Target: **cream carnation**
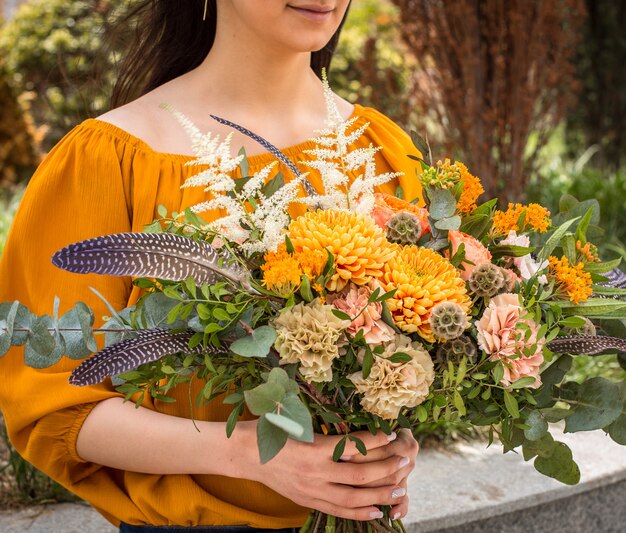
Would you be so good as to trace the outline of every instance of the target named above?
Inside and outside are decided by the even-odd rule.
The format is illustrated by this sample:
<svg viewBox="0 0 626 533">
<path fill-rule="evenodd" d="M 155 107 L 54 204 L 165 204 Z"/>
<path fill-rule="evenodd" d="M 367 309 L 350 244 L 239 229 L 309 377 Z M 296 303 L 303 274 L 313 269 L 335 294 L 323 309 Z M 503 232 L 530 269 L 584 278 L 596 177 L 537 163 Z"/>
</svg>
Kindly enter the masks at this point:
<svg viewBox="0 0 626 533">
<path fill-rule="evenodd" d="M 287 364 L 296 363 L 300 365 L 299 370 L 303 378 L 308 382 L 323 382 L 332 380 L 332 362 L 339 354 L 340 339 L 350 322 L 337 318 L 332 312 L 333 306 L 322 304 L 318 298 L 307 304 L 301 303 L 286 310 L 276 319 L 274 325 L 277 331 L 277 337 L 274 345 L 280 356 L 280 364 Z"/>
<path fill-rule="evenodd" d="M 518 294 L 504 293 L 493 298 L 476 325 L 478 332 L 477 339 L 480 348 L 490 355 L 490 360 L 503 362 L 504 374 L 501 383 L 506 386 L 524 377 L 533 377 L 536 381 L 528 387 L 537 388 L 541 385 L 539 370 L 544 360 L 542 351 L 544 340 L 537 340 L 538 325 L 532 320 L 528 318 L 522 318 L 523 310 L 519 303 Z M 531 333 L 529 338 L 525 339 L 526 332 L 518 327 L 524 323 Z M 527 357 L 523 352 L 527 347 L 533 347 L 533 353 Z"/>
<path fill-rule="evenodd" d="M 350 282 L 343 290 L 337 293 L 331 293 L 327 295 L 327 302 L 333 306 L 351 317 L 352 321 L 346 332 L 353 336 L 360 330 L 364 331 L 363 336 L 368 345 L 377 344 L 392 340 L 395 334 L 392 328 L 383 322 L 381 318 L 382 312 L 382 304 L 378 302 L 367 303 L 373 291 L 373 283 L 368 286 L 358 286 Z"/>
<path fill-rule="evenodd" d="M 393 341 L 384 344 L 384 352 L 379 356 L 375 356 L 373 365 L 368 377 L 364 379 L 361 371 L 348 376 L 361 396 L 361 406 L 366 411 L 388 420 L 395 420 L 403 407 L 415 407 L 423 402 L 429 394 L 429 388 L 434 379 L 434 366 L 429 354 L 419 342 L 412 342 L 409 337 L 397 334 Z M 393 363 L 386 359 L 398 352 L 406 353 L 411 356 L 411 360 L 403 363 Z"/>
</svg>

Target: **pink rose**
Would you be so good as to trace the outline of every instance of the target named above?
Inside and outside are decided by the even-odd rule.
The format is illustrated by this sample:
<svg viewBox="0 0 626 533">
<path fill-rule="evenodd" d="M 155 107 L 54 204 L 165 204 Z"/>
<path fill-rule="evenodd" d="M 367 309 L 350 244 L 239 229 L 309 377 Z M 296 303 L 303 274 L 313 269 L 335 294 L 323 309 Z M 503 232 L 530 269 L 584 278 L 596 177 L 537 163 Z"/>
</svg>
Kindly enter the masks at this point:
<svg viewBox="0 0 626 533">
<path fill-rule="evenodd" d="M 456 253 L 462 242 L 464 245 L 465 259 L 474 265 L 463 262 L 461 266 L 460 276 L 467 281 L 476 266 L 482 263 L 491 261 L 492 255 L 478 240 L 471 236 L 457 230 L 452 230 L 448 232 L 448 237 L 452 246 L 452 256 Z"/>
<path fill-rule="evenodd" d="M 327 303 L 350 316 L 353 320 L 347 330 L 353 337 L 359 330 L 363 330 L 363 336 L 368 344 L 378 344 L 392 340 L 395 335 L 394 330 L 381 320 L 382 306 L 380 302 L 367 303 L 375 287 L 371 286 L 360 286 L 350 283 L 341 291 L 336 293 L 328 293 L 327 298 Z"/>
<path fill-rule="evenodd" d="M 501 383 L 506 386 L 524 377 L 533 377 L 536 381 L 528 387 L 537 388 L 541 385 L 539 369 L 544 360 L 542 351 L 544 340 L 537 340 L 538 325 L 532 320 L 527 318 L 521 318 L 523 310 L 519 303 L 518 294 L 505 293 L 492 298 L 482 317 L 476 324 L 478 332 L 477 338 L 479 347 L 490 355 L 490 360 L 503 362 L 504 374 Z M 526 332 L 517 326 L 524 323 L 529 329 L 531 333 L 530 337 L 525 341 Z M 532 345 L 535 352 L 528 356 L 524 355 L 523 351 Z"/>
</svg>

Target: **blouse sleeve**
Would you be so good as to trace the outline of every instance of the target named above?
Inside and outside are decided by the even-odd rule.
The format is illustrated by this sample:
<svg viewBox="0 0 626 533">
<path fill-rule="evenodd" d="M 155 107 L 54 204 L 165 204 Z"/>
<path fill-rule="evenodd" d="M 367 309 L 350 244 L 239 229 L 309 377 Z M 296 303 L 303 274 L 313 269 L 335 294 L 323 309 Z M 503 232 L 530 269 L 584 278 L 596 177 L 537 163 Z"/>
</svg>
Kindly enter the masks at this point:
<svg viewBox="0 0 626 533">
<path fill-rule="evenodd" d="M 414 145 L 409 135 L 385 115 L 370 107 L 363 109 L 370 124 L 367 134 L 373 145 L 383 147 L 377 156 L 378 161 L 384 165 L 376 164 L 380 168 L 388 167 L 402 174 L 397 183 L 401 186 L 404 199 L 410 201 L 419 198 L 418 206 L 423 204 L 422 188 L 418 176 L 421 172 L 421 168 L 418 162 L 408 157 L 408 155 L 421 157 L 421 153 Z M 396 190 L 384 190 L 390 194 L 395 194 Z M 382 189 L 386 189 L 383 185 Z"/>
<path fill-rule="evenodd" d="M 88 288 L 95 287 L 117 310 L 126 307 L 131 287 L 130 278 L 73 274 L 54 267 L 50 260 L 54 252 L 71 243 L 96 236 L 130 230 L 131 222 L 129 185 L 123 182 L 120 164 L 122 147 L 78 126 L 53 149 L 38 169 L 27 188 L 16 215 L 0 263 L 0 302 L 18 300 L 36 314 L 51 314 L 55 295 L 60 297 L 60 314 L 69 309 L 78 301 L 82 301 L 94 310 L 97 326 L 107 311 L 105 306 Z M 24 365 L 23 347 L 14 347 L 0 359 L 0 405 L 11 440 L 18 452 L 36 467 L 80 495 L 75 485 L 85 478 L 97 476 L 102 466 L 83 461 L 76 452 L 76 441 L 82 423 L 98 401 L 120 395 L 112 389 L 110 382 L 94 386 L 78 387 L 67 384 L 70 371 L 80 362 L 64 357 L 49 369 L 35 369 Z"/>
</svg>

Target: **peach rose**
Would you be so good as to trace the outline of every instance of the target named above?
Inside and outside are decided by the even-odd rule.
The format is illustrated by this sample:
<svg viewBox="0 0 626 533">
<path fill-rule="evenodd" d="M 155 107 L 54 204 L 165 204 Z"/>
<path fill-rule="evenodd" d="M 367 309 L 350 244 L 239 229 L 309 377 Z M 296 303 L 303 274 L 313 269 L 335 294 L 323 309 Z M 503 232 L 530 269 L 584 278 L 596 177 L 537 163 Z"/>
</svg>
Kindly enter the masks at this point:
<svg viewBox="0 0 626 533">
<path fill-rule="evenodd" d="M 368 344 L 378 344 L 392 340 L 395 335 L 394 330 L 381 319 L 382 313 L 382 305 L 378 302 L 367 303 L 375 287 L 373 283 L 368 286 L 358 286 L 350 282 L 342 291 L 335 293 L 328 293 L 327 298 L 327 303 L 350 316 L 353 320 L 346 331 L 353 336 L 357 334 L 359 330 L 363 330 L 363 336 Z"/>
<path fill-rule="evenodd" d="M 477 239 L 465 233 L 455 230 L 448 231 L 448 237 L 452 246 L 452 256 L 456 253 L 462 242 L 466 246 L 464 247 L 465 255 L 465 259 L 474 264 L 462 263 L 460 271 L 460 276 L 467 281 L 476 266 L 482 263 L 491 261 L 492 255 Z"/>
<path fill-rule="evenodd" d="M 378 226 L 385 230 L 388 221 L 394 214 L 403 211 L 409 212 L 417 216 L 424 235 L 430 232 L 430 226 L 428 220 L 428 211 L 424 208 L 419 207 L 411 203 L 396 197 L 389 194 L 375 193 L 375 204 L 370 214 Z"/>
<path fill-rule="evenodd" d="M 542 351 L 544 340 L 537 340 L 538 325 L 532 320 L 527 318 L 522 318 L 523 310 L 519 303 L 518 294 L 504 293 L 493 298 L 480 320 L 476 322 L 478 333 L 477 338 L 479 347 L 490 355 L 490 360 L 503 362 L 504 374 L 501 383 L 506 386 L 524 377 L 533 377 L 536 381 L 528 387 L 537 388 L 541 385 L 539 370 L 544 360 Z M 531 333 L 530 337 L 525 341 L 526 332 L 518 328 L 519 324 L 525 324 L 529 329 Z M 535 351 L 529 356 L 524 355 L 523 351 L 531 345 Z"/>
</svg>

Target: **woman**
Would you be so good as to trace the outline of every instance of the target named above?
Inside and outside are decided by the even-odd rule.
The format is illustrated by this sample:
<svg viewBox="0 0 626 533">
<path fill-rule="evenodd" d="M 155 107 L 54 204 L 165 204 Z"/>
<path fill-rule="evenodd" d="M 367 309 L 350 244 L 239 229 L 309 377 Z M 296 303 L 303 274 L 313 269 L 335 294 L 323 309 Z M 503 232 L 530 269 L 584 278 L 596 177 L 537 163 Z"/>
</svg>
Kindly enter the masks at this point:
<svg viewBox="0 0 626 533">
<path fill-rule="evenodd" d="M 139 295 L 128 279 L 72 275 L 49 264 L 53 252 L 70 243 L 100 235 L 140 230 L 155 217 L 159 203 L 174 212 L 200 201 L 203 192 L 179 187 L 194 170 L 183 164 L 191 159 L 191 142 L 172 116 L 158 107 L 165 102 L 187 115 L 200 129 L 225 134 L 231 131 L 210 119 L 209 113 L 225 117 L 263 136 L 297 161 L 308 157 L 300 151 L 313 146 L 305 140 L 324 125 L 326 110 L 319 73 L 329 62 L 350 0 L 231 0 L 174 2 L 154 0 L 139 4 L 140 33 L 115 92 L 116 110 L 77 126 L 51 152 L 33 178 L 20 207 L 0 265 L 0 301 L 19 299 L 35 313 L 50 313 L 55 294 L 61 297 L 61 312 L 82 300 L 92 307 L 98 319 L 109 312 L 87 287 L 95 287 L 117 310 L 133 304 Z M 259 465 L 254 420 L 241 421 L 230 440 L 224 434 L 228 409 L 219 400 L 194 413 L 200 432 L 186 419 L 191 416 L 187 386 L 173 392 L 176 404 L 147 399 L 138 410 L 115 391 L 110 383 L 80 388 L 67 385 L 68 374 L 77 363 L 66 358 L 50 369 L 38 370 L 24 366 L 21 352 L 14 350 L 0 360 L 0 401 L 13 444 L 29 461 L 93 505 L 123 531 L 134 531 L 133 526 L 245 526 L 272 529 L 301 526 L 310 507 L 345 518 L 367 520 L 381 516 L 378 505 L 392 505 L 392 517 L 407 513 L 406 479 L 413 467 L 418 445 L 408 431 L 394 435 L 359 433 L 369 451 L 364 457 L 349 443 L 342 461 L 334 464 L 331 457 L 337 437 L 317 436 L 313 445 L 291 441 L 269 464 Z M 380 189 L 393 194 L 400 183 L 409 198 L 420 194 L 407 153 L 415 151 L 405 133 L 375 110 L 354 106 L 336 96 L 336 104 L 344 117 L 355 116 L 371 125 L 358 146 L 381 145 L 377 171 L 406 171 L 407 177 Z M 247 138 L 235 132 L 233 147 L 245 146 L 253 172 L 272 160 Z"/>
</svg>

